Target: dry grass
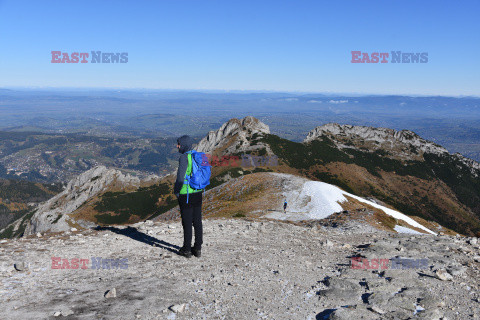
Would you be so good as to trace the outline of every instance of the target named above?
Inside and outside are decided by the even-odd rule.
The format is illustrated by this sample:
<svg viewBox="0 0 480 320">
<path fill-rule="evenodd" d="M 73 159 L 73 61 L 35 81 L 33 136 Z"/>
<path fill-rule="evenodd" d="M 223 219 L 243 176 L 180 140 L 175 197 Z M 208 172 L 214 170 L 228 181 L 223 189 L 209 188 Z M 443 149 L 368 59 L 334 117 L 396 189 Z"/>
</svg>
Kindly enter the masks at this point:
<svg viewBox="0 0 480 320">
<path fill-rule="evenodd" d="M 279 185 L 276 185 L 277 181 L 270 175 L 266 173 L 256 173 L 247 175 L 233 181 L 226 185 L 222 185 L 212 190 L 205 196 L 203 210 L 204 216 L 209 218 L 232 217 L 237 214 L 243 215 L 247 218 L 258 218 L 265 214 L 270 210 L 277 210 L 281 205 L 281 199 L 279 193 Z"/>
<path fill-rule="evenodd" d="M 408 206 L 422 216 L 429 220 L 433 220 L 437 218 L 426 207 L 434 206 L 447 217 L 459 222 L 473 223 L 476 218 L 470 210 L 460 203 L 452 190 L 443 182 L 436 180 L 426 180 L 411 176 L 404 176 L 398 175 L 393 172 L 388 172 L 380 171 L 378 176 L 373 175 L 365 169 L 354 164 L 348 164 L 336 162 L 313 168 L 311 174 L 315 171 L 326 173 L 337 177 L 337 179 L 344 182 L 353 189 L 354 193 L 361 196 L 372 196 L 376 198 L 390 199 Z M 424 205 L 426 201 L 428 201 L 428 206 Z M 384 204 L 386 206 L 391 208 L 391 206 Z"/>
<path fill-rule="evenodd" d="M 442 226 L 441 225 L 437 223 L 432 221 L 428 221 L 422 218 L 414 216 L 411 216 L 412 219 L 421 224 L 429 229 L 438 233 L 442 233 L 446 235 L 456 236 L 458 233 L 452 230 Z"/>
<path fill-rule="evenodd" d="M 394 227 L 398 225 L 412 229 L 421 233 L 426 233 L 424 230 L 413 226 L 409 224 L 403 220 L 395 218 L 387 214 L 381 210 L 370 205 L 361 202 L 349 196 L 344 196 L 349 200 L 340 204 L 344 210 L 360 212 L 363 211 L 358 211 L 364 208 L 373 214 L 362 214 L 366 222 L 372 226 L 379 229 L 384 230 L 395 232 Z M 424 222 L 418 221 L 418 222 L 425 226 Z M 426 222 L 426 221 L 420 218 L 420 219 Z"/>
<path fill-rule="evenodd" d="M 7 207 L 7 209 L 13 213 L 15 213 L 15 211 L 25 210 L 29 208 L 28 207 L 27 204 L 23 203 L 13 202 L 5 203 L 0 197 L 0 205 Z"/>
</svg>

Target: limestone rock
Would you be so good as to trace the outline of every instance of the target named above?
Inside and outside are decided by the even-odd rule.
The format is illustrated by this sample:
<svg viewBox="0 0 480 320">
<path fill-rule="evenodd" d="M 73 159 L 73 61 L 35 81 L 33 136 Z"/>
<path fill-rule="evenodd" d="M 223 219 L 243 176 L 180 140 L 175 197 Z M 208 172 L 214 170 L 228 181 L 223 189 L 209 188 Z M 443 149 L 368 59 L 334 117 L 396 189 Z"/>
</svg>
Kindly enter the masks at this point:
<svg viewBox="0 0 480 320">
<path fill-rule="evenodd" d="M 259 135 L 269 134 L 270 132 L 269 126 L 251 116 L 248 116 L 240 120 L 235 118 L 223 124 L 218 130 L 209 132 L 208 135 L 199 142 L 196 148 L 197 151 L 212 154 L 217 149 L 227 147 L 221 152 L 224 154 L 229 154 L 243 152 L 249 150 L 261 149 L 267 147 L 267 154 L 271 153 L 269 147 L 260 143 L 253 145 L 249 142 L 254 135 L 260 136 Z"/>
<path fill-rule="evenodd" d="M 176 313 L 183 313 L 185 311 L 186 305 L 185 303 L 181 303 L 183 304 L 172 305 L 170 308 L 170 310 Z"/>
<path fill-rule="evenodd" d="M 368 310 L 362 306 L 358 305 L 356 306 L 347 308 L 343 307 L 337 309 L 329 316 L 328 320 L 350 320 L 354 319 L 373 320 L 378 319 L 378 315 Z"/>
<path fill-rule="evenodd" d="M 104 296 L 108 299 L 109 298 L 116 298 L 116 288 L 112 288 L 112 289 L 107 291 Z"/>
<path fill-rule="evenodd" d="M 87 201 L 103 192 L 108 188 L 117 187 L 121 188 L 126 186 L 133 187 L 140 187 L 140 179 L 115 169 L 109 169 L 104 166 L 98 166 L 83 173 L 70 181 L 64 191 L 60 193 L 44 203 L 40 204 L 33 216 L 30 220 L 26 227 L 24 235 L 34 234 L 38 232 L 45 232 L 50 231 L 55 232 L 71 230 L 76 232 L 77 228 L 71 228 L 68 223 L 71 219 L 69 215 L 79 208 L 83 204 Z M 74 221 L 79 223 L 82 221 Z"/>
<path fill-rule="evenodd" d="M 329 289 L 319 291 L 318 295 L 327 297 L 336 301 L 341 305 L 350 305 L 358 303 L 361 301 L 361 287 L 356 279 L 346 279 L 332 278 L 327 280 L 325 282 Z"/>
<path fill-rule="evenodd" d="M 22 261 L 20 262 L 18 262 L 14 264 L 14 266 L 15 270 L 19 271 L 23 271 L 28 270 L 28 264 Z"/>
<path fill-rule="evenodd" d="M 423 153 L 429 153 L 439 155 L 449 155 L 446 149 L 435 143 L 424 139 L 413 132 L 408 130 L 403 130 L 399 131 L 386 128 L 376 128 L 364 126 L 342 125 L 335 123 L 330 123 L 317 127 L 309 132 L 304 141 L 306 143 L 317 139 L 321 140 L 325 137 L 330 138 L 340 149 L 347 148 L 352 148 L 352 142 L 355 148 L 367 147 L 373 151 L 380 149 L 386 151 L 393 156 L 399 159 L 406 160 L 423 160 Z M 459 160 L 467 166 L 475 177 L 480 176 L 480 163 L 467 158 L 458 153 L 451 155 Z"/>
<path fill-rule="evenodd" d="M 449 281 L 453 280 L 453 279 L 452 275 L 445 270 L 441 269 L 440 269 L 436 271 L 435 274 L 437 278 L 443 281 Z"/>
</svg>

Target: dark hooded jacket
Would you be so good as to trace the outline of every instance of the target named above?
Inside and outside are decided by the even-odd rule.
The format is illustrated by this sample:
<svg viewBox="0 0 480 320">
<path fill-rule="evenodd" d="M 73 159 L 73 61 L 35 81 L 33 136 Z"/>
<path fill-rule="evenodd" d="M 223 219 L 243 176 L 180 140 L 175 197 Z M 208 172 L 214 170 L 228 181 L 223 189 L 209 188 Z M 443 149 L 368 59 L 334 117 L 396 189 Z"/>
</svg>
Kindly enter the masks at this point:
<svg viewBox="0 0 480 320">
<path fill-rule="evenodd" d="M 187 135 L 184 135 L 177 139 L 177 143 L 180 145 L 179 152 L 181 154 L 179 160 L 179 166 L 177 172 L 177 176 L 174 187 L 174 194 L 178 197 L 184 182 L 186 171 L 188 167 L 188 157 L 186 152 L 192 150 L 193 145 L 193 141 L 191 137 Z"/>
</svg>

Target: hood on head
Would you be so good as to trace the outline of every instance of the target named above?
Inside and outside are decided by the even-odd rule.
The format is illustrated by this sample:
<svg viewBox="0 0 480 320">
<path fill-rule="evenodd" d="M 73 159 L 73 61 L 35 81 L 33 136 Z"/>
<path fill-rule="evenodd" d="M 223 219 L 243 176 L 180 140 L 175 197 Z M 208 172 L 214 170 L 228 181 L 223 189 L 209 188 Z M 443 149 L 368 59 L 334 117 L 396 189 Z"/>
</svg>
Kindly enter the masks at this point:
<svg viewBox="0 0 480 320">
<path fill-rule="evenodd" d="M 186 135 L 184 135 L 177 139 L 177 143 L 180 145 L 179 152 L 183 154 L 184 153 L 190 150 L 192 150 L 193 142 L 192 138 L 190 136 Z"/>
</svg>

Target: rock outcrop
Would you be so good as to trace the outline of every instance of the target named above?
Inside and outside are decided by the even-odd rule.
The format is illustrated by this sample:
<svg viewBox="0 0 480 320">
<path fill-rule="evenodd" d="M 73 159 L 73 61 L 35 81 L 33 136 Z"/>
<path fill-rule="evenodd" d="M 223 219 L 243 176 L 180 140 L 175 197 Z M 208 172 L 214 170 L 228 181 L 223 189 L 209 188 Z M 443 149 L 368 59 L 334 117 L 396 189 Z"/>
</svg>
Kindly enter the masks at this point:
<svg viewBox="0 0 480 320">
<path fill-rule="evenodd" d="M 129 174 L 125 174 L 119 170 L 102 166 L 98 166 L 83 173 L 70 181 L 62 192 L 47 201 L 40 204 L 31 214 L 12 223 L 3 230 L 13 226 L 13 234 L 21 235 L 22 232 L 24 236 L 38 233 L 49 232 L 57 232 L 66 231 L 73 227 L 92 227 L 94 223 L 72 217 L 72 214 L 84 204 L 107 191 L 132 191 L 145 184 L 150 185 L 159 181 L 160 177 L 152 175 L 143 180 Z"/>
<path fill-rule="evenodd" d="M 38 232 L 54 231 L 66 231 L 74 224 L 83 224 L 80 220 L 74 221 L 68 216 L 89 200 L 108 190 L 140 187 L 140 179 L 132 176 L 128 174 L 124 175 L 121 171 L 114 169 L 109 169 L 104 166 L 98 166 L 87 171 L 70 181 L 64 191 L 39 206 L 37 210 L 29 222 L 25 230 L 25 235 L 34 234 Z"/>
<path fill-rule="evenodd" d="M 223 124 L 218 130 L 209 132 L 208 135 L 199 142 L 196 148 L 197 151 L 212 154 L 216 152 L 220 154 L 230 154 L 266 148 L 269 155 L 271 151 L 266 144 L 260 143 L 253 145 L 250 141 L 255 137 L 265 134 L 269 134 L 270 130 L 268 126 L 259 120 L 251 116 L 247 116 L 241 120 L 234 118 Z"/>
<path fill-rule="evenodd" d="M 313 130 L 309 132 L 304 142 L 309 142 L 316 139 L 321 139 L 324 137 L 332 137 L 337 146 L 341 148 L 368 146 L 370 151 L 382 149 L 384 150 L 395 151 L 397 156 L 410 159 L 413 156 L 417 156 L 421 153 L 449 154 L 447 150 L 439 145 L 424 139 L 413 132 L 408 130 L 397 131 L 389 128 L 378 128 L 363 126 L 342 125 L 334 123 L 330 123 L 325 125 L 317 127 Z"/>
<path fill-rule="evenodd" d="M 441 156 L 454 157 L 470 168 L 471 173 L 476 177 L 480 176 L 480 164 L 473 160 L 466 158 L 459 153 L 449 154 L 448 150 L 437 144 L 422 138 L 410 130 L 403 130 L 399 131 L 387 128 L 377 128 L 365 126 L 342 125 L 335 123 L 330 123 L 325 125 L 317 127 L 308 133 L 303 143 L 307 143 L 317 139 L 321 140 L 326 137 L 332 140 L 339 149 L 351 148 L 362 149 L 363 151 L 374 152 L 380 150 L 387 153 L 389 157 L 404 160 L 423 160 L 423 154 L 432 154 Z"/>
</svg>

